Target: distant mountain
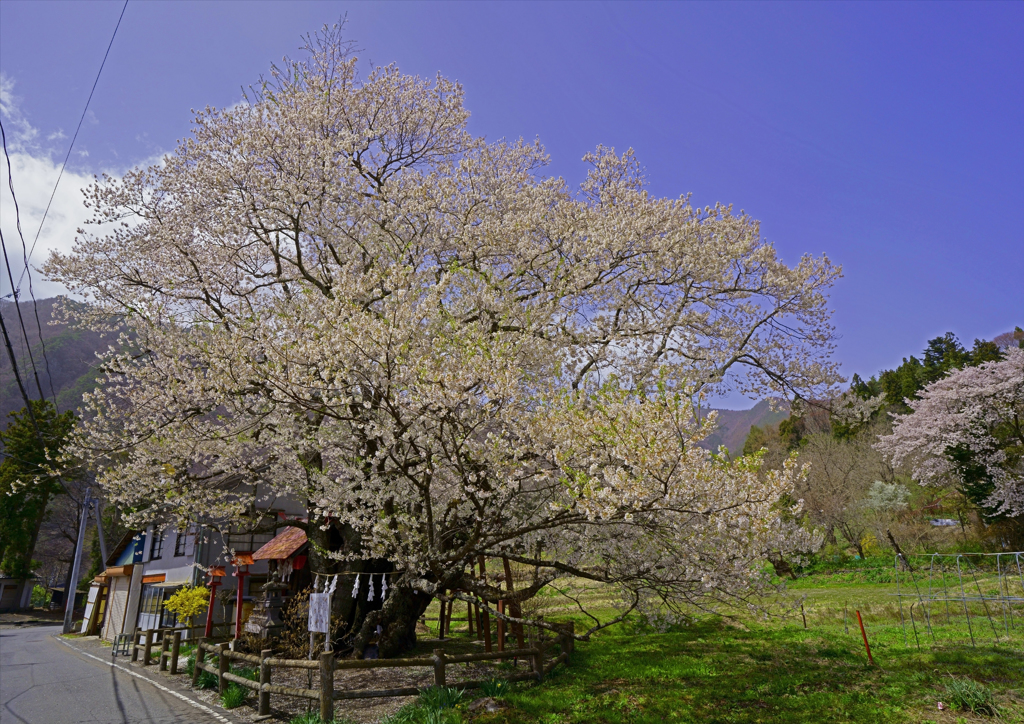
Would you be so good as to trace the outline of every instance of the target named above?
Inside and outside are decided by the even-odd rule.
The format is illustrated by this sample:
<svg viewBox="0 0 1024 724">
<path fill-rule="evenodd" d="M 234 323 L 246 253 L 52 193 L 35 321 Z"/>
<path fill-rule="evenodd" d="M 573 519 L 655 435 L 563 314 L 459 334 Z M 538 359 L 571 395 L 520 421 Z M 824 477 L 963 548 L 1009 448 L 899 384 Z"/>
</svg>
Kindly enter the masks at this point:
<svg viewBox="0 0 1024 724">
<path fill-rule="evenodd" d="M 749 410 L 718 410 L 718 429 L 700 444 L 706 449 L 715 450 L 721 445 L 726 446 L 734 457 L 742 453 L 743 446 L 752 426 L 764 427 L 766 425 L 774 425 L 790 416 L 788 403 L 782 403 L 780 410 L 772 411 L 768 400 L 762 400 Z"/>
<path fill-rule="evenodd" d="M 79 407 L 84 393 L 92 390 L 96 383 L 98 359 L 96 353 L 106 350 L 113 339 L 91 331 L 70 328 L 66 323 L 54 323 L 53 311 L 57 298 L 48 298 L 37 301 L 39 323 L 38 327 L 31 301 L 16 303 L 0 299 L 0 311 L 12 340 L 12 345 L 23 382 L 30 397 L 38 400 L 39 393 L 29 354 L 30 348 L 45 398 L 52 400 L 55 392 L 59 409 L 63 411 Z M 13 373 L 8 353 L 5 348 L 0 355 L 0 426 L 6 426 L 9 413 L 22 409 L 25 404 Z M 29 339 L 27 345 L 18 315 L 19 310 Z M 39 325 L 42 330 L 42 340 L 45 344 L 45 362 L 39 336 Z"/>
</svg>

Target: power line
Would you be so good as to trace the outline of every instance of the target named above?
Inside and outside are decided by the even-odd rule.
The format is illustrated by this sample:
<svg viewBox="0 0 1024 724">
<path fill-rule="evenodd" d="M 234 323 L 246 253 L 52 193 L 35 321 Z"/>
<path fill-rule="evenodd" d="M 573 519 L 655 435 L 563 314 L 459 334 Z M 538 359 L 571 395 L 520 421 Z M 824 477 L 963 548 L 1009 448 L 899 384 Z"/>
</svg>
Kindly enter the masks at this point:
<svg viewBox="0 0 1024 724">
<path fill-rule="evenodd" d="M 20 207 L 17 200 L 13 184 L 11 161 L 6 144 L 6 135 L 3 129 L 2 120 L 0 120 L 0 137 L 8 171 L 8 183 L 15 209 L 16 227 L 21 241 L 25 271 L 28 271 L 28 262 L 26 256 L 25 241 L 20 220 Z M 43 360 L 55 408 L 57 407 L 57 398 L 53 384 L 53 374 L 49 364 L 38 312 L 38 306 L 34 295 L 31 272 L 29 271 L 28 276 L 30 296 L 32 300 L 33 308 L 39 340 L 41 344 Z M 12 295 L 20 316 L 20 306 L 17 292 L 14 288 L 12 278 Z M 31 346 L 26 333 L 25 338 L 26 347 L 29 351 L 31 356 Z M 40 387 L 40 399 L 44 397 Z M 25 334 L 25 329 L 22 321 L 22 329 Z M 4 252 L 6 260 L 6 247 Z"/>
<path fill-rule="evenodd" d="M 41 443 L 45 450 L 45 442 L 35 417 L 34 411 L 18 370 L 17 361 L 15 357 L 6 325 L 3 320 L 3 314 L 0 310 L 0 327 L 12 366 L 13 371 L 21 394 L 26 404 L 26 408 L 33 427 Z M 2 231 L 0 231 L 0 242 L 2 242 Z"/>
<path fill-rule="evenodd" d="M 37 387 L 40 400 L 44 399 L 45 395 L 43 394 L 37 368 L 32 353 L 17 297 L 16 291 L 13 296 L 15 309 L 17 314 L 25 341 L 29 359 L 31 364 Z M 0 247 L 2 250 L 8 277 L 14 291 L 14 281 L 5 242 L 2 235 L 2 230 L 0 230 Z M 5 325 L 4 328 L 4 336 L 11 355 L 12 365 L 14 365 L 13 349 Z M 17 377 L 17 370 L 15 365 L 15 372 Z M 25 395 L 27 405 L 28 397 Z M 23 397 L 25 392 L 23 388 Z"/>
<path fill-rule="evenodd" d="M 127 7 L 128 0 L 126 0 L 123 7 L 93 84 L 84 109 L 73 137 L 52 192 L 41 220 L 31 247 L 25 261 L 26 271 L 30 259 L 36 246 L 49 209 L 71 153 L 76 140 L 87 113 L 92 98 L 111 48 Z M 19 288 L 24 275 L 24 270 L 18 281 Z"/>
</svg>

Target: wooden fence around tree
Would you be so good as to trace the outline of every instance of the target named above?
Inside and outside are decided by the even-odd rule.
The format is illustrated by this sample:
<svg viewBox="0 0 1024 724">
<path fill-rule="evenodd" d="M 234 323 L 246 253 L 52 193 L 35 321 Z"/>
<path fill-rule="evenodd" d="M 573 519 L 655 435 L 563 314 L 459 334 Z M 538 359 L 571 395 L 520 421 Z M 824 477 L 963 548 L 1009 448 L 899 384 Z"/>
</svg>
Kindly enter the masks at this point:
<svg viewBox="0 0 1024 724">
<path fill-rule="evenodd" d="M 223 694 L 230 682 L 258 693 L 258 715 L 270 716 L 270 695 L 297 697 L 319 702 L 321 719 L 330 722 L 334 717 L 334 700 L 413 696 L 419 694 L 422 689 L 415 687 L 375 690 L 366 689 L 337 690 L 333 687 L 335 670 L 369 669 L 407 667 L 425 667 L 433 669 L 433 686 L 447 686 L 446 667 L 453 664 L 521 658 L 530 662 L 530 672 L 503 677 L 509 681 L 541 680 L 557 666 L 567 662 L 574 648 L 573 627 L 571 623 L 562 626 L 556 639 L 544 641 L 539 630 L 535 646 L 501 651 L 450 655 L 438 647 L 430 657 L 400 659 L 336 660 L 332 652 L 323 652 L 317 660 L 275 658 L 270 648 L 257 655 L 231 651 L 228 641 L 200 638 L 196 644 L 192 683 L 195 688 L 203 670 L 217 676 L 219 693 Z M 132 662 L 137 661 L 140 655 L 144 666 L 152 665 L 155 652 L 160 670 L 178 674 L 181 638 L 184 629 L 156 629 L 136 632 L 132 650 Z M 307 689 L 273 684 L 274 668 L 294 668 L 319 671 L 319 687 Z M 232 661 L 254 666 L 259 669 L 259 681 L 254 681 L 232 673 L 229 668 Z M 485 681 L 468 681 L 457 683 L 463 689 L 479 688 Z M 548 660 L 545 656 L 558 647 L 558 654 Z"/>
</svg>

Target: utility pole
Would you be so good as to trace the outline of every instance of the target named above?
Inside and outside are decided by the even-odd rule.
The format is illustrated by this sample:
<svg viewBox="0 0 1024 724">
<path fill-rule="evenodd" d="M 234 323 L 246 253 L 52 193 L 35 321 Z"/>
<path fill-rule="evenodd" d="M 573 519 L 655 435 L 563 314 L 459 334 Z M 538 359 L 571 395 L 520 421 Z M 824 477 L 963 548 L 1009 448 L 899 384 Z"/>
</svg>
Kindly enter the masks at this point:
<svg viewBox="0 0 1024 724">
<path fill-rule="evenodd" d="M 105 567 L 107 559 L 107 551 L 105 543 L 105 538 L 102 525 L 102 518 L 101 501 L 97 498 L 91 498 L 91 504 L 92 504 L 97 526 L 98 540 L 102 559 L 100 564 Z M 95 479 L 93 475 L 93 483 Z"/>
<path fill-rule="evenodd" d="M 65 613 L 62 633 L 67 634 L 71 632 L 75 598 L 75 593 L 79 580 L 81 560 L 85 533 L 91 501 L 91 487 L 86 489 L 75 553 L 72 566 L 71 580 L 65 593 Z"/>
</svg>

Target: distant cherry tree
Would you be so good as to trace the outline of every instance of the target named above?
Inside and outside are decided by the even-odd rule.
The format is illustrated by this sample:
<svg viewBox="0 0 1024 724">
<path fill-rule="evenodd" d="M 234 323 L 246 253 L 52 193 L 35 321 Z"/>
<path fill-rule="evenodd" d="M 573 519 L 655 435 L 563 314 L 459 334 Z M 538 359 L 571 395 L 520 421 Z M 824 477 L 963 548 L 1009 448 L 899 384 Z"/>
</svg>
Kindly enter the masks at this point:
<svg viewBox="0 0 1024 724">
<path fill-rule="evenodd" d="M 958 370 L 924 388 L 918 400 L 906 400 L 912 413 L 896 416 L 893 434 L 880 438 L 877 447 L 897 465 L 911 465 L 914 478 L 924 485 L 955 485 L 979 503 L 1000 514 L 1015 516 L 1024 515 L 1024 471 L 1021 464 L 1024 451 L 1024 349 L 1007 345 L 1002 359 Z"/>
</svg>

